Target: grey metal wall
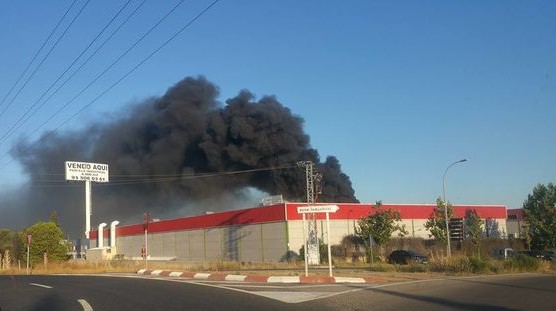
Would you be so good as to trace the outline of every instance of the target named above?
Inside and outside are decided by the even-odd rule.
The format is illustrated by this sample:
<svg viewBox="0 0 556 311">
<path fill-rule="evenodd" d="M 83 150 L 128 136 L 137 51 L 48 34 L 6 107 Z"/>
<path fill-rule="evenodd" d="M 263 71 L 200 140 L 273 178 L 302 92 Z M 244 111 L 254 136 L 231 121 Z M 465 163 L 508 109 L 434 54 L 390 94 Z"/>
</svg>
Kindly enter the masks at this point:
<svg viewBox="0 0 556 311">
<path fill-rule="evenodd" d="M 270 223 L 192 230 L 188 230 L 158 233 L 148 233 L 148 244 L 149 254 L 152 259 L 172 259 L 190 261 L 207 261 L 224 260 L 250 262 L 274 262 L 282 260 L 288 249 L 287 226 L 285 222 Z M 141 249 L 145 243 L 145 235 L 137 235 L 133 236 L 116 236 L 116 252 L 128 259 L 139 259 L 141 255 Z"/>
</svg>

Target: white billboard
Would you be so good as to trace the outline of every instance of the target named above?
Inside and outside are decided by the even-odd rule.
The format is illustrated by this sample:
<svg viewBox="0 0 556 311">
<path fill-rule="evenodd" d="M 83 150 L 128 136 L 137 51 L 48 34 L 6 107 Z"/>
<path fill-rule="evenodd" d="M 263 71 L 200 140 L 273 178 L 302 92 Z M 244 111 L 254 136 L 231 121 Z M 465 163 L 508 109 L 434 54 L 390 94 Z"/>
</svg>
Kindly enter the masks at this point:
<svg viewBox="0 0 556 311">
<path fill-rule="evenodd" d="M 81 162 L 65 161 L 65 172 L 66 180 L 81 181 L 104 182 L 109 182 L 109 170 L 107 164 Z"/>
</svg>

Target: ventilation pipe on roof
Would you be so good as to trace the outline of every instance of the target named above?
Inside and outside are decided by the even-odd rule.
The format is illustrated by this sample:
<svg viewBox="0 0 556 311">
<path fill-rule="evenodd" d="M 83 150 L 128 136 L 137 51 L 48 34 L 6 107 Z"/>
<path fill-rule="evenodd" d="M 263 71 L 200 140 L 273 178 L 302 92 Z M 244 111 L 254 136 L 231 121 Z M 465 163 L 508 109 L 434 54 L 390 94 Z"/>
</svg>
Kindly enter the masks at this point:
<svg viewBox="0 0 556 311">
<path fill-rule="evenodd" d="M 98 227 L 98 240 L 97 244 L 98 248 L 102 248 L 104 245 L 103 246 L 104 239 L 103 235 L 104 227 L 108 226 L 107 225 L 106 223 L 100 223 Z"/>
<path fill-rule="evenodd" d="M 112 221 L 110 225 L 110 246 L 111 248 L 115 248 L 116 246 L 116 227 L 119 223 L 119 221 L 115 220 L 116 221 Z"/>
</svg>

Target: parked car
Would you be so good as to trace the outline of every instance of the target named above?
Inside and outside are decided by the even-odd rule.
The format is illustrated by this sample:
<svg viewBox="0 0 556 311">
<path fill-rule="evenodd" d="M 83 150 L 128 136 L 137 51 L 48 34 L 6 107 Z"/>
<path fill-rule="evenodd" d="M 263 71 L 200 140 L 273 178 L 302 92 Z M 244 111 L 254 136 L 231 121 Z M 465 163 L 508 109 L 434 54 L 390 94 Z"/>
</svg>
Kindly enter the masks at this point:
<svg viewBox="0 0 556 311">
<path fill-rule="evenodd" d="M 543 252 L 532 250 L 521 250 L 523 251 L 518 251 L 517 254 L 525 255 L 531 257 L 539 259 L 544 259 L 545 254 Z"/>
<path fill-rule="evenodd" d="M 421 263 L 421 264 L 425 264 L 429 261 L 428 260 L 427 256 L 422 255 L 416 252 L 409 250 L 394 250 L 388 257 L 388 262 L 391 264 L 408 264 L 412 262 Z"/>
<path fill-rule="evenodd" d="M 556 250 L 545 250 L 543 254 L 543 259 L 550 261 L 556 261 Z"/>
</svg>

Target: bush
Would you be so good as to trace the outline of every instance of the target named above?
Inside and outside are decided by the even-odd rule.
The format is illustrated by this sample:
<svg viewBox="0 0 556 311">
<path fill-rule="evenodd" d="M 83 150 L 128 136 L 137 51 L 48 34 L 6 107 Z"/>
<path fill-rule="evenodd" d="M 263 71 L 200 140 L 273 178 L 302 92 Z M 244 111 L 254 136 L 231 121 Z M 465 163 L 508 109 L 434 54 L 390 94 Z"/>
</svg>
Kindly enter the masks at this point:
<svg viewBox="0 0 556 311">
<path fill-rule="evenodd" d="M 493 272 L 493 266 L 487 261 L 477 257 L 473 257 L 460 256 L 456 257 L 453 257 L 450 259 L 441 258 L 441 259 L 431 261 L 429 264 L 429 269 L 435 272 L 460 273 L 486 273 Z"/>
<path fill-rule="evenodd" d="M 375 263 L 369 267 L 371 271 L 380 272 L 396 272 L 397 270 L 397 269 L 396 265 L 386 264 L 387 263 L 377 262 L 379 263 Z"/>
<path fill-rule="evenodd" d="M 475 273 L 487 273 L 491 271 L 490 266 L 488 262 L 478 257 L 468 257 L 470 262 L 472 272 Z"/>
<path fill-rule="evenodd" d="M 522 254 L 518 254 L 511 259 L 504 262 L 504 267 L 506 270 L 523 272 L 526 271 L 530 272 L 539 270 L 541 265 L 538 259 Z"/>
</svg>

